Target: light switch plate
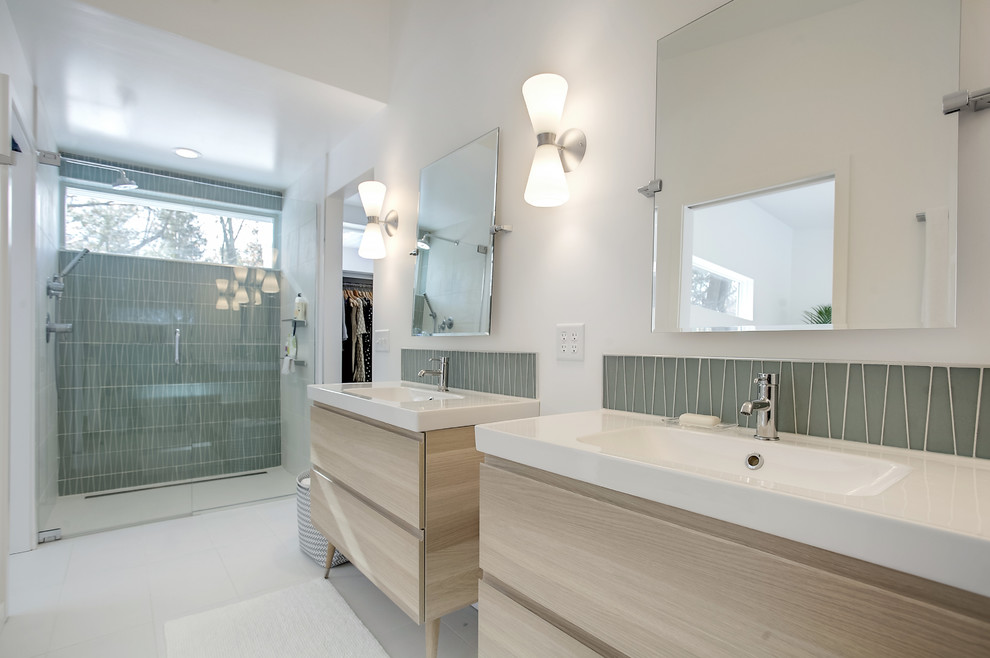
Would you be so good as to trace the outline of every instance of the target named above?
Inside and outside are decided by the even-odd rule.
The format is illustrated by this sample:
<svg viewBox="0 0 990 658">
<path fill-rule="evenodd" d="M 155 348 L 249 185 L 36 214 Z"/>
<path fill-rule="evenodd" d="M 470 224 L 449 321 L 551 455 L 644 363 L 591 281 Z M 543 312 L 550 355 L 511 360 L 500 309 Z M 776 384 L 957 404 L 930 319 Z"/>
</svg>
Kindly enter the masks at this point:
<svg viewBox="0 0 990 658">
<path fill-rule="evenodd" d="M 390 352 L 390 330 L 386 329 L 380 329 L 378 330 L 374 330 L 374 347 L 376 352 Z"/>
<path fill-rule="evenodd" d="M 584 361 L 584 343 L 585 325 L 581 323 L 556 324 L 556 351 L 558 360 L 563 360 Z"/>
</svg>

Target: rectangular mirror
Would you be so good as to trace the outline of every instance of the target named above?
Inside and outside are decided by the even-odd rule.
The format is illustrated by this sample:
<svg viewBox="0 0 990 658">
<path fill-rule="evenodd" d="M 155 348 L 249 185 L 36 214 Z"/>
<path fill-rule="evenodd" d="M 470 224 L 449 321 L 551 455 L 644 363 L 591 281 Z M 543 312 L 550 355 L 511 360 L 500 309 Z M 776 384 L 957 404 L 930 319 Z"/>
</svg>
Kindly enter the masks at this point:
<svg viewBox="0 0 990 658">
<path fill-rule="evenodd" d="M 494 237 L 498 142 L 498 128 L 490 132 L 423 168 L 421 173 L 412 328 L 412 335 L 487 335 L 490 331 Z"/>
<path fill-rule="evenodd" d="M 658 42 L 656 174 L 664 188 L 655 196 L 654 331 L 722 331 L 853 328 L 947 327 L 955 325 L 957 115 L 942 115 L 941 96 L 958 89 L 960 0 L 734 0 Z"/>
</svg>

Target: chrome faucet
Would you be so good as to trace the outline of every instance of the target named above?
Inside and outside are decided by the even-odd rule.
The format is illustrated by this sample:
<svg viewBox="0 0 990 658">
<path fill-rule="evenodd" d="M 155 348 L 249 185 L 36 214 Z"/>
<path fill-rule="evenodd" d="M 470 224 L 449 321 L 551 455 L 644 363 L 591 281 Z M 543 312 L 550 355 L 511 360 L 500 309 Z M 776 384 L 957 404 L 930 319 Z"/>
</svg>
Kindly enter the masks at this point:
<svg viewBox="0 0 990 658">
<path fill-rule="evenodd" d="M 779 440 L 776 427 L 776 375 L 772 373 L 759 373 L 754 381 L 757 385 L 757 399 L 745 402 L 741 405 L 740 413 L 749 417 L 755 410 L 757 415 L 757 426 L 754 438 L 761 440 Z"/>
<path fill-rule="evenodd" d="M 448 390 L 448 376 L 449 356 L 431 358 L 430 361 L 437 361 L 440 365 L 439 369 L 421 369 L 418 374 L 419 377 L 430 376 L 434 376 L 438 377 L 437 390 L 442 392 Z"/>
</svg>

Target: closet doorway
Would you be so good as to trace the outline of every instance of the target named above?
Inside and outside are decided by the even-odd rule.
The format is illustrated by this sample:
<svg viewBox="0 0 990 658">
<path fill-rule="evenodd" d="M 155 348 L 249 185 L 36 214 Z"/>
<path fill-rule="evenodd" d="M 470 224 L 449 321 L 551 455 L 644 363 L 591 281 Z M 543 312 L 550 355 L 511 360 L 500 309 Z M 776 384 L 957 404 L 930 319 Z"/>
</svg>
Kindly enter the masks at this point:
<svg viewBox="0 0 990 658">
<path fill-rule="evenodd" d="M 371 273 L 345 272 L 342 279 L 343 289 L 342 361 L 341 380 L 344 383 L 372 381 L 373 323 L 373 281 Z"/>
</svg>

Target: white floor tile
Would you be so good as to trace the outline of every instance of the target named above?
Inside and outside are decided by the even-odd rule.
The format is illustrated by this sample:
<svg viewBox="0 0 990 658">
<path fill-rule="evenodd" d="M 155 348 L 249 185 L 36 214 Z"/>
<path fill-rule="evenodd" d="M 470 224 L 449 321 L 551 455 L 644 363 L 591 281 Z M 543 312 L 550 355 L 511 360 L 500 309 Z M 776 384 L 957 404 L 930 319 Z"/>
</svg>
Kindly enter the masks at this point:
<svg viewBox="0 0 990 658">
<path fill-rule="evenodd" d="M 218 547 L 231 546 L 251 546 L 266 542 L 279 540 L 254 507 L 250 506 L 231 509 L 202 515 L 206 520 L 206 527 L 214 546 Z M 215 518 L 205 518 L 211 516 Z"/>
<path fill-rule="evenodd" d="M 52 585 L 21 593 L 16 596 L 11 592 L 11 607 L 7 621 L 0 630 L 0 656 L 7 658 L 30 658 L 44 654 L 50 647 L 52 631 L 55 620 L 61 585 Z"/>
<path fill-rule="evenodd" d="M 261 475 L 255 475 L 191 484 L 192 506 L 193 511 L 206 510 L 293 495 L 295 491 L 295 477 L 282 468 L 274 468 Z"/>
<path fill-rule="evenodd" d="M 145 566 L 146 562 L 146 548 L 141 527 L 132 527 L 61 540 L 72 546 L 72 552 L 67 571 L 66 580 L 71 580 L 77 576 L 88 576 L 96 572 Z"/>
<path fill-rule="evenodd" d="M 204 551 L 154 563 L 148 567 L 148 580 L 153 610 L 156 622 L 163 622 L 196 612 L 232 603 L 238 600 L 238 595 L 216 549 L 210 548 Z"/>
<path fill-rule="evenodd" d="M 300 551 L 295 537 L 287 540 L 279 540 L 272 536 L 256 543 L 230 544 L 217 548 L 231 579 L 241 598 L 245 598 L 308 581 L 322 575 L 324 570 Z"/>
<path fill-rule="evenodd" d="M 214 548 L 214 544 L 209 529 L 209 520 L 199 516 L 193 516 L 150 524 L 143 527 L 141 537 L 148 565 L 186 555 Z"/>
<path fill-rule="evenodd" d="M 62 589 L 52 635 L 51 651 L 120 631 L 153 621 L 150 592 L 144 566 L 115 570 L 108 570 L 86 574 L 70 572 Z"/>
<path fill-rule="evenodd" d="M 391 658 L 423 658 L 425 654 L 425 626 L 410 625 L 399 628 L 382 636 L 375 635 L 382 646 Z M 477 658 L 477 647 L 473 648 L 447 627 L 442 625 L 438 645 L 438 658 Z"/>
<path fill-rule="evenodd" d="M 65 540 L 40 545 L 32 551 L 11 555 L 8 566 L 10 591 L 15 592 L 23 588 L 32 588 L 53 585 L 60 585 L 64 580 L 68 567 L 73 546 Z"/>
<path fill-rule="evenodd" d="M 153 623 L 147 623 L 139 626 L 123 630 L 76 644 L 64 648 L 47 654 L 45 658 L 158 658 L 158 652 Z"/>
</svg>

